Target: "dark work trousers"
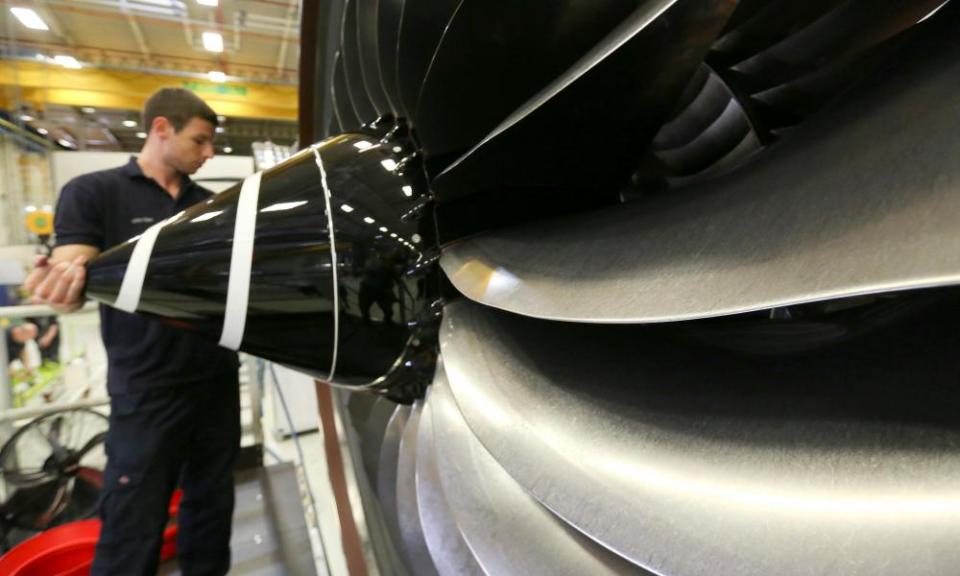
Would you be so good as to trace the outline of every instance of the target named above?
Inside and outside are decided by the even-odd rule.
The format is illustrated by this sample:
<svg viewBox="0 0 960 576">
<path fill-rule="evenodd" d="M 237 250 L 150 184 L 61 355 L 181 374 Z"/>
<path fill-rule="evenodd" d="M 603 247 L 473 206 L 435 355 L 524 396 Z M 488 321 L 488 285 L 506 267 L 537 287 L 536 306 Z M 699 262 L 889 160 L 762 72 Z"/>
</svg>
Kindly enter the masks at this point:
<svg viewBox="0 0 960 576">
<path fill-rule="evenodd" d="M 239 386 L 235 373 L 221 379 L 187 387 L 159 388 L 139 393 L 112 395 L 110 425 L 106 442 L 107 461 L 100 503 L 100 515 L 103 525 L 91 574 L 96 576 L 117 575 L 154 575 L 157 571 L 163 531 L 167 524 L 169 500 L 178 485 L 184 490 L 178 516 L 177 554 L 183 576 L 227 574 L 230 563 L 230 541 L 234 495 L 233 470 L 240 443 Z"/>
</svg>

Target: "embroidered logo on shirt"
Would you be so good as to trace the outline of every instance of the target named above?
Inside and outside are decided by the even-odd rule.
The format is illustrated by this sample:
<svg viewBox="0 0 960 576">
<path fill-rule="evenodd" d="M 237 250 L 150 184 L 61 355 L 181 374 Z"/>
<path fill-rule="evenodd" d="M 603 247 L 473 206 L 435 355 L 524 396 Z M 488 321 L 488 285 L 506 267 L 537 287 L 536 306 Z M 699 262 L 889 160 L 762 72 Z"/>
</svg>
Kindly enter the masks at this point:
<svg viewBox="0 0 960 576">
<path fill-rule="evenodd" d="M 154 222 L 154 218 L 150 217 L 136 217 L 131 220 L 131 224 L 151 224 Z"/>
</svg>

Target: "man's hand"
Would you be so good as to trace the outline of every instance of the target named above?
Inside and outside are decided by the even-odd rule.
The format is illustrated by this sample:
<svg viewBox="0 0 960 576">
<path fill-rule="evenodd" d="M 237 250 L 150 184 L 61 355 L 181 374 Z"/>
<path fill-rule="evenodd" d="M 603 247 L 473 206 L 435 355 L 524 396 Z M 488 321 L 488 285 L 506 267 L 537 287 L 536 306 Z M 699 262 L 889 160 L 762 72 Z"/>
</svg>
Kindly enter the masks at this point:
<svg viewBox="0 0 960 576">
<path fill-rule="evenodd" d="M 44 256 L 38 256 L 35 261 L 35 267 L 26 280 L 24 287 L 31 296 L 31 303 L 48 304 L 59 312 L 69 312 L 79 309 L 84 303 L 83 293 L 86 282 L 86 264 L 90 257 L 96 255 L 97 251 L 94 247 L 76 245 L 56 248 L 50 260 Z"/>
</svg>

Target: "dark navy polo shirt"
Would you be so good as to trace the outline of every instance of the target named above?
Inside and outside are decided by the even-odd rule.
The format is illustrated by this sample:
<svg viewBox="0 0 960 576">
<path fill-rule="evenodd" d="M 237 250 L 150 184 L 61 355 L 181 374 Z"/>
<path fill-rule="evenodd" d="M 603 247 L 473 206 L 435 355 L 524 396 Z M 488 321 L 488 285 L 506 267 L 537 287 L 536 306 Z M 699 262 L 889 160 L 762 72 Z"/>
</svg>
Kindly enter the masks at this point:
<svg viewBox="0 0 960 576">
<path fill-rule="evenodd" d="M 209 198 L 213 194 L 185 176 L 176 201 L 154 180 L 145 175 L 132 156 L 126 166 L 79 176 L 66 184 L 60 193 L 55 218 L 56 245 L 82 244 L 94 246 L 103 251 L 142 233 L 153 224 L 174 215 L 193 204 Z M 135 393 L 161 386 L 193 386 L 212 379 L 237 378 L 238 361 L 235 353 L 187 332 L 170 327 L 155 319 L 127 313 L 101 304 L 101 331 L 108 357 L 108 391 L 112 394 Z"/>
</svg>

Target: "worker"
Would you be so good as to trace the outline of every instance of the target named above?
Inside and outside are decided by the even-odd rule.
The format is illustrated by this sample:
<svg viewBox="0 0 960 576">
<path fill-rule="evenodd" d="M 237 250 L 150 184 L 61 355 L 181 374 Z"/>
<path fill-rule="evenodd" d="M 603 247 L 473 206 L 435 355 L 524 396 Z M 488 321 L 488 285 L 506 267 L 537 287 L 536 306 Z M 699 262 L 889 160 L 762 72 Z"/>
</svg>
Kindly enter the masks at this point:
<svg viewBox="0 0 960 576">
<path fill-rule="evenodd" d="M 107 459 L 99 511 L 103 523 L 92 570 L 93 575 L 155 575 L 171 497 L 178 485 L 184 490 L 178 516 L 177 555 L 183 575 L 222 575 L 229 571 L 231 523 L 234 504 L 233 469 L 240 441 L 238 365 L 237 354 L 152 319 L 101 305 L 101 331 L 108 358 L 108 388 L 111 410 L 106 446 Z M 87 262 L 101 252 L 144 232 L 149 227 L 213 195 L 188 178 L 214 155 L 214 139 L 218 116 L 202 99 L 184 88 L 161 88 L 144 105 L 142 120 L 147 136 L 140 154 L 122 167 L 90 173 L 71 180 L 62 188 L 55 215 L 56 245 L 49 259 L 39 257 L 24 286 L 37 302 L 46 303 L 63 312 L 77 309 L 83 305 Z"/>
</svg>

